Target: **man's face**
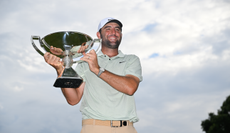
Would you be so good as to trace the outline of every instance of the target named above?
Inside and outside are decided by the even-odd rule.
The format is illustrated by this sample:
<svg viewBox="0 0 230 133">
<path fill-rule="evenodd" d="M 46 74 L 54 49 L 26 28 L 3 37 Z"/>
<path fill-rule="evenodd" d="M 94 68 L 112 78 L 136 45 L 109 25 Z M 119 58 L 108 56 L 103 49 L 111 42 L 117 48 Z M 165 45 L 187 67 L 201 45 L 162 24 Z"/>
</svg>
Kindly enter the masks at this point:
<svg viewBox="0 0 230 133">
<path fill-rule="evenodd" d="M 117 23 L 111 22 L 105 25 L 105 26 L 101 28 L 101 31 L 100 36 L 102 40 L 102 45 L 109 48 L 113 49 L 117 49 L 119 47 L 122 37 L 121 28 Z"/>
</svg>

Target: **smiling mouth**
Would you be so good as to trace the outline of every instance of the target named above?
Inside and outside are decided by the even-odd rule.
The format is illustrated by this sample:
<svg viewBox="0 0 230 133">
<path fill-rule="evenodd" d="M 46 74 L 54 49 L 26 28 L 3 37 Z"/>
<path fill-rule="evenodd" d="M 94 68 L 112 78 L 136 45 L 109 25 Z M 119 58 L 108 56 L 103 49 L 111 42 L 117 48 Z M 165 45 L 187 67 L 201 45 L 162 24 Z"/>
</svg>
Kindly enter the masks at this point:
<svg viewBox="0 0 230 133">
<path fill-rule="evenodd" d="M 112 41 L 116 41 L 117 39 L 117 37 L 115 36 L 110 36 L 109 35 L 108 40 Z"/>
</svg>

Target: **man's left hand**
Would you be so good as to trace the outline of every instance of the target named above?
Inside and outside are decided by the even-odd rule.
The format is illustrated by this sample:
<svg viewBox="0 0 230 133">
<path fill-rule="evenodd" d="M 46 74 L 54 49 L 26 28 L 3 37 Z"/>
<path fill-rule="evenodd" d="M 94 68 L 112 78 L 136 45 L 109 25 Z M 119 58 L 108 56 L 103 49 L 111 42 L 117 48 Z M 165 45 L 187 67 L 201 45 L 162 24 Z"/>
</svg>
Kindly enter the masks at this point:
<svg viewBox="0 0 230 133">
<path fill-rule="evenodd" d="M 84 53 L 83 51 L 83 55 L 85 55 L 80 59 L 87 62 L 91 71 L 97 75 L 99 73 L 99 69 L 100 69 L 98 64 L 97 55 L 95 51 L 96 50 L 92 50 L 88 53 Z"/>
</svg>

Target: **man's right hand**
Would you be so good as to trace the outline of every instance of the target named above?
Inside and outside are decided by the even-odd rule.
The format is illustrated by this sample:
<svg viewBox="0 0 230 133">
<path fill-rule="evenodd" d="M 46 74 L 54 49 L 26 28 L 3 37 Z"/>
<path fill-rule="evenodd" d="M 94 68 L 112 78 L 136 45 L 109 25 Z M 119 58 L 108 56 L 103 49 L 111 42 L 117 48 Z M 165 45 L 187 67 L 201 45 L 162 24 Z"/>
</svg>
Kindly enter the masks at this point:
<svg viewBox="0 0 230 133">
<path fill-rule="evenodd" d="M 63 50 L 61 48 L 57 48 L 52 46 L 50 48 L 50 52 L 55 55 L 63 55 Z"/>
<path fill-rule="evenodd" d="M 64 69 L 64 64 L 59 57 L 56 56 L 48 52 L 47 52 L 44 54 L 44 58 L 47 63 L 56 69 L 58 76 L 59 78 L 62 74 Z"/>
<path fill-rule="evenodd" d="M 44 58 L 47 63 L 56 69 L 58 76 L 58 77 L 62 77 L 61 76 L 64 70 L 64 62 L 62 62 L 60 58 L 54 55 L 61 55 L 63 54 L 63 50 L 62 49 L 51 46 L 50 48 L 50 52 L 52 53 L 47 52 L 44 54 Z M 84 44 L 86 43 L 83 43 L 80 47 L 77 52 L 80 53 L 85 53 L 85 49 L 89 48 L 87 47 L 89 46 Z"/>
</svg>

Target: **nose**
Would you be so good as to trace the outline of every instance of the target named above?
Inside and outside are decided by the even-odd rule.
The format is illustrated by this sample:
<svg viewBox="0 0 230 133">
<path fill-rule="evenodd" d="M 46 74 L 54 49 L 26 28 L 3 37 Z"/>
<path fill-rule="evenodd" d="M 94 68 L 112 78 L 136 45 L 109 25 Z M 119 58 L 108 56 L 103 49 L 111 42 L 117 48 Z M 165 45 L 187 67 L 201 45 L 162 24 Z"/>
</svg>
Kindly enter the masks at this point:
<svg viewBox="0 0 230 133">
<path fill-rule="evenodd" d="M 111 34 L 115 35 L 116 33 L 116 32 L 115 28 L 112 28 L 111 30 Z"/>
</svg>

